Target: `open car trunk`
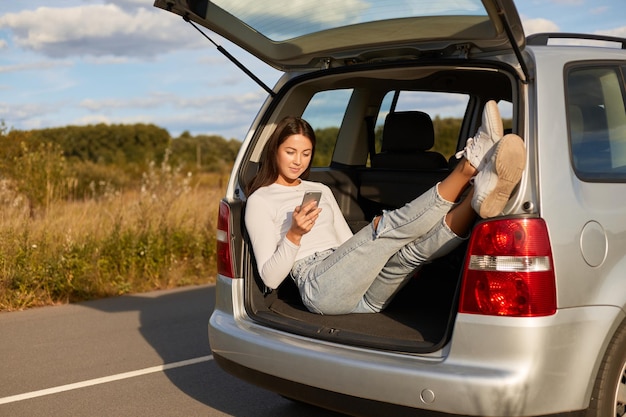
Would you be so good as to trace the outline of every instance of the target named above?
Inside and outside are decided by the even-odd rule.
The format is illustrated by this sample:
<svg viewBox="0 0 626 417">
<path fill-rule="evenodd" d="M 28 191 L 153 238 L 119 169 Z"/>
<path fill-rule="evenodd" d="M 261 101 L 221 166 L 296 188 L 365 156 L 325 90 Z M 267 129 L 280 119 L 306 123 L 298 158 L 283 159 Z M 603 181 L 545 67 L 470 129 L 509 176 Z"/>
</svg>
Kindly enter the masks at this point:
<svg viewBox="0 0 626 417">
<path fill-rule="evenodd" d="M 269 292 L 263 290 L 263 285 L 257 274 L 251 275 L 256 277 L 255 282 L 247 282 L 246 289 L 248 301 L 254 312 L 254 319 L 274 328 L 309 337 L 350 345 L 411 353 L 427 353 L 440 349 L 447 341 L 453 325 L 457 302 L 457 290 L 461 266 L 466 245 L 463 245 L 450 254 L 422 268 L 400 291 L 388 307 L 380 313 L 368 314 L 322 315 L 309 312 L 304 306 L 293 281 L 286 279 L 277 290 Z M 248 263 L 248 268 L 255 269 L 252 265 Z"/>
<path fill-rule="evenodd" d="M 383 312 L 372 314 L 320 315 L 307 311 L 291 278 L 287 277 L 277 290 L 268 291 L 260 278 L 243 223 L 244 201 L 240 201 L 241 213 L 235 221 L 242 232 L 242 276 L 245 280 L 245 308 L 250 317 L 263 325 L 307 337 L 355 346 L 410 353 L 430 353 L 440 349 L 449 341 L 456 317 L 458 292 L 467 244 L 462 244 L 451 253 L 426 265 L 401 289 L 388 307 Z M 457 114 L 454 132 L 447 137 L 454 141 L 452 154 L 478 129 L 484 103 L 490 99 L 512 103 L 512 80 L 506 72 L 483 62 L 484 68 L 464 62 L 456 62 L 456 67 L 403 67 L 383 66 L 376 70 L 367 69 L 357 76 L 352 72 L 338 70 L 331 74 L 294 80 L 280 91 L 294 103 L 312 103 L 311 91 L 352 91 L 343 120 L 363 120 L 360 108 L 377 107 L 379 121 L 386 118 L 382 114 L 400 111 L 383 109 L 380 103 L 387 97 L 394 96 L 400 104 L 405 93 L 409 99 L 424 92 L 446 98 L 450 95 L 466 100 L 468 107 Z M 360 152 L 358 146 L 367 146 L 366 140 L 359 140 L 361 129 L 343 124 L 338 130 L 337 143 L 330 166 L 312 169 L 309 180 L 327 185 L 332 190 L 345 218 L 354 232 L 369 225 L 369 221 L 382 210 L 396 208 L 422 194 L 447 176 L 453 168 L 455 159 L 448 153 L 444 159 L 445 166 L 436 168 L 415 166 L 400 167 L 399 161 L 408 156 L 402 150 L 398 155 L 383 150 L 374 154 L 374 160 L 384 155 L 390 158 L 384 166 L 373 166 L 350 158 L 357 154 L 367 156 L 368 151 Z M 247 163 L 239 172 L 239 182 L 245 184 L 256 172 L 259 164 L 246 157 Z M 408 140 L 425 135 L 418 129 Z M 346 148 L 350 150 L 340 162 L 336 160 Z M 440 132 L 435 134 L 435 142 L 445 136 Z M 364 97 L 371 99 L 367 106 L 360 101 Z M 336 150 L 346 142 L 356 144 Z M 384 145 L 386 138 L 383 128 L 381 140 Z M 287 100 L 279 94 L 278 99 Z M 465 65 L 467 70 L 459 71 Z"/>
</svg>

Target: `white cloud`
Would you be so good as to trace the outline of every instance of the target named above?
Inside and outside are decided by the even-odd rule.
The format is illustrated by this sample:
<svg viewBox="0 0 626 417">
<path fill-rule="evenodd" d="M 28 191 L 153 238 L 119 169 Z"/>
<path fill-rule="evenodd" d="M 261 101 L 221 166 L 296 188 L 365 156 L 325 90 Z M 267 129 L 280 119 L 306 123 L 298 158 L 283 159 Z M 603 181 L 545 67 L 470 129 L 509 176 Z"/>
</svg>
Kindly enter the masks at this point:
<svg viewBox="0 0 626 417">
<path fill-rule="evenodd" d="M 255 114 L 265 97 L 263 91 L 243 94 L 205 96 L 195 97 L 184 97 L 169 93 L 153 93 L 149 97 L 129 99 L 106 99 L 102 100 L 88 99 L 79 102 L 78 107 L 91 112 L 91 114 L 75 118 L 71 123 L 75 124 L 112 123 L 153 123 L 167 128 L 174 137 L 186 130 L 195 133 L 219 134 L 228 138 L 243 140 L 247 129 L 252 120 L 250 116 Z"/>
<path fill-rule="evenodd" d="M 526 36 L 536 33 L 549 32 L 559 32 L 560 30 L 557 24 L 549 20 L 541 18 L 529 19 L 524 19 L 522 15 L 522 23 L 524 30 Z"/>
<path fill-rule="evenodd" d="M 79 107 L 95 112 L 99 112 L 108 110 L 127 109 L 151 109 L 161 107 L 173 107 L 179 109 L 196 109 L 202 112 L 209 108 L 214 109 L 216 103 L 220 103 L 220 108 L 230 110 L 239 110 L 248 107 L 258 107 L 266 95 L 261 92 L 242 94 L 213 96 L 205 95 L 198 97 L 184 97 L 169 93 L 161 93 L 155 92 L 146 97 L 141 97 L 117 99 L 103 99 L 99 100 L 91 99 L 84 99 L 79 103 Z"/>
<path fill-rule="evenodd" d="M 206 46 L 200 37 L 174 16 L 163 11 L 141 8 L 130 10 L 123 9 L 114 3 L 76 7 L 59 8 L 43 7 L 0 16 L 0 28 L 10 29 L 14 38 L 14 43 L 22 48 L 35 51 L 54 58 L 73 56 L 116 56 L 149 57 L 175 50 Z M 125 4 L 137 2 L 126 0 Z"/>
<path fill-rule="evenodd" d="M 112 123 L 109 117 L 99 114 L 95 115 L 89 115 L 77 118 L 73 120 L 70 124 L 73 125 L 91 125 L 104 123 L 105 124 L 112 124 Z"/>
<path fill-rule="evenodd" d="M 159 103 L 149 98 L 132 98 L 128 99 L 103 99 L 99 100 L 91 99 L 85 99 L 80 102 L 78 106 L 90 111 L 95 112 L 107 111 L 112 112 L 119 109 L 138 108 L 142 108 L 142 109 L 158 107 Z"/>
<path fill-rule="evenodd" d="M 133 10 L 139 8 L 149 8 L 153 7 L 153 1 L 149 0 L 109 0 L 104 3 L 113 4 L 118 6 L 123 9 L 128 10 Z"/>
<path fill-rule="evenodd" d="M 57 67 L 68 67 L 72 65 L 70 62 L 64 61 L 39 61 L 35 62 L 22 63 L 11 65 L 6 65 L 0 66 L 0 73 L 22 72 L 25 71 L 35 71 L 48 70 Z"/>
<path fill-rule="evenodd" d="M 600 33 L 606 35 L 624 38 L 626 38 L 626 26 L 622 27 L 608 30 L 604 30 L 597 33 Z"/>
<path fill-rule="evenodd" d="M 87 64 L 94 65 L 102 65 L 121 64 L 125 64 L 130 62 L 131 58 L 123 56 L 104 56 L 102 57 L 85 57 L 83 61 Z"/>
<path fill-rule="evenodd" d="M 360 0 L 344 0 L 339 2 L 335 0 L 318 0 L 314 2 L 307 0 L 293 0 L 287 4 L 283 3 L 278 3 L 274 4 L 262 1 L 252 2 L 248 0 L 216 0 L 212 2 L 236 16 L 245 16 L 247 21 L 254 20 L 258 18 L 267 19 L 269 15 L 272 21 L 279 19 L 305 20 L 310 23 L 333 22 L 344 22 L 351 19 L 352 16 L 358 15 L 358 12 L 368 8 L 368 3 Z"/>
<path fill-rule="evenodd" d="M 584 3 L 584 0 L 552 0 L 553 3 L 564 5 L 572 5 L 576 6 L 581 5 Z"/>
<path fill-rule="evenodd" d="M 26 129 L 37 128 L 43 125 L 42 120 L 45 117 L 49 117 L 59 109 L 53 105 L 36 103 L 18 104 L 10 104 L 0 102 L 0 120 L 6 121 L 7 125 L 10 126 L 19 125 L 19 129 Z"/>
</svg>

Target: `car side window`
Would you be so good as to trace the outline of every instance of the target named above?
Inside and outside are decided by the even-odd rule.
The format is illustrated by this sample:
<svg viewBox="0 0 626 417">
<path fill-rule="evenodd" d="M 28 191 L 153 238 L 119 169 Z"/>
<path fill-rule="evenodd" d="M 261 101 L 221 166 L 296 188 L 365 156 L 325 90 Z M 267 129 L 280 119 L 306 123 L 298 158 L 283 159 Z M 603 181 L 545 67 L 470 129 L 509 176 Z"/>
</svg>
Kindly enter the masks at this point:
<svg viewBox="0 0 626 417">
<path fill-rule="evenodd" d="M 616 65 L 611 66 L 579 67 L 570 69 L 567 75 L 567 110 L 571 152 L 573 167 L 578 177 L 584 181 L 603 182 L 616 182 L 626 181 L 626 97 L 624 85 L 623 69 Z"/>
<path fill-rule="evenodd" d="M 309 122 L 315 131 L 316 139 L 316 149 L 312 166 L 315 167 L 328 167 L 331 162 L 340 127 L 349 101 L 353 91 L 352 89 L 341 89 L 339 90 L 333 90 L 321 91 L 315 94 L 309 102 L 302 116 L 308 122 Z"/>
</svg>

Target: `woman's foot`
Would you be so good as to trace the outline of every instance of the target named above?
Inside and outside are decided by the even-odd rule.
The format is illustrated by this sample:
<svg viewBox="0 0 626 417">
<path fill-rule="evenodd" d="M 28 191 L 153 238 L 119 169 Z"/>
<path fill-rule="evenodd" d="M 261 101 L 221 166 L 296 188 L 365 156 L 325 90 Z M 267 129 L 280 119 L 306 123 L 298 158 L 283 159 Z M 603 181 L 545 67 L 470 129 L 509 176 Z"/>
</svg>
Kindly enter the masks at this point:
<svg viewBox="0 0 626 417">
<path fill-rule="evenodd" d="M 486 155 L 486 163 L 476 176 L 474 180 L 474 192 L 471 203 L 475 211 L 483 218 L 490 218 L 500 214 L 508 201 L 513 190 L 520 180 L 526 163 L 526 155 L 524 143 L 520 136 L 513 134 L 507 134 Z"/>
<path fill-rule="evenodd" d="M 495 101 L 491 100 L 486 103 L 482 117 L 482 123 L 474 137 L 467 140 L 465 148 L 457 153 L 456 157 L 461 159 L 449 176 L 438 185 L 438 191 L 440 196 L 445 200 L 451 202 L 456 202 L 461 196 L 472 178 L 476 176 L 478 172 L 485 167 L 489 152 L 499 141 L 502 137 L 503 133 L 503 128 L 502 123 L 497 105 Z"/>
<path fill-rule="evenodd" d="M 467 140 L 465 148 L 456 154 L 457 159 L 464 157 L 475 168 L 480 171 L 484 168 L 489 158 L 486 156 L 491 149 L 503 137 L 503 126 L 498 107 L 495 101 L 491 100 L 486 103 L 483 111 L 481 124 L 475 136 Z"/>
</svg>

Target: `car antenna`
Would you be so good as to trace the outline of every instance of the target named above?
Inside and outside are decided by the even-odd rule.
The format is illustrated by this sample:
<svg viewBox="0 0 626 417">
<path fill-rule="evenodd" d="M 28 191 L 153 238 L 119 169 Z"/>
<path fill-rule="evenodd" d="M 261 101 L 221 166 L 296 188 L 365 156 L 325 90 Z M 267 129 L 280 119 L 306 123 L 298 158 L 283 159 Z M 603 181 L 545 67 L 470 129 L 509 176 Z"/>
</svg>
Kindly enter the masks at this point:
<svg viewBox="0 0 626 417">
<path fill-rule="evenodd" d="M 214 41 L 205 33 L 192 22 L 187 13 L 183 17 L 184 20 L 190 24 L 207 39 L 225 56 L 245 73 L 251 78 L 260 86 L 272 97 L 273 97 L 277 94 L 264 83 L 239 61 L 220 45 Z"/>
</svg>

